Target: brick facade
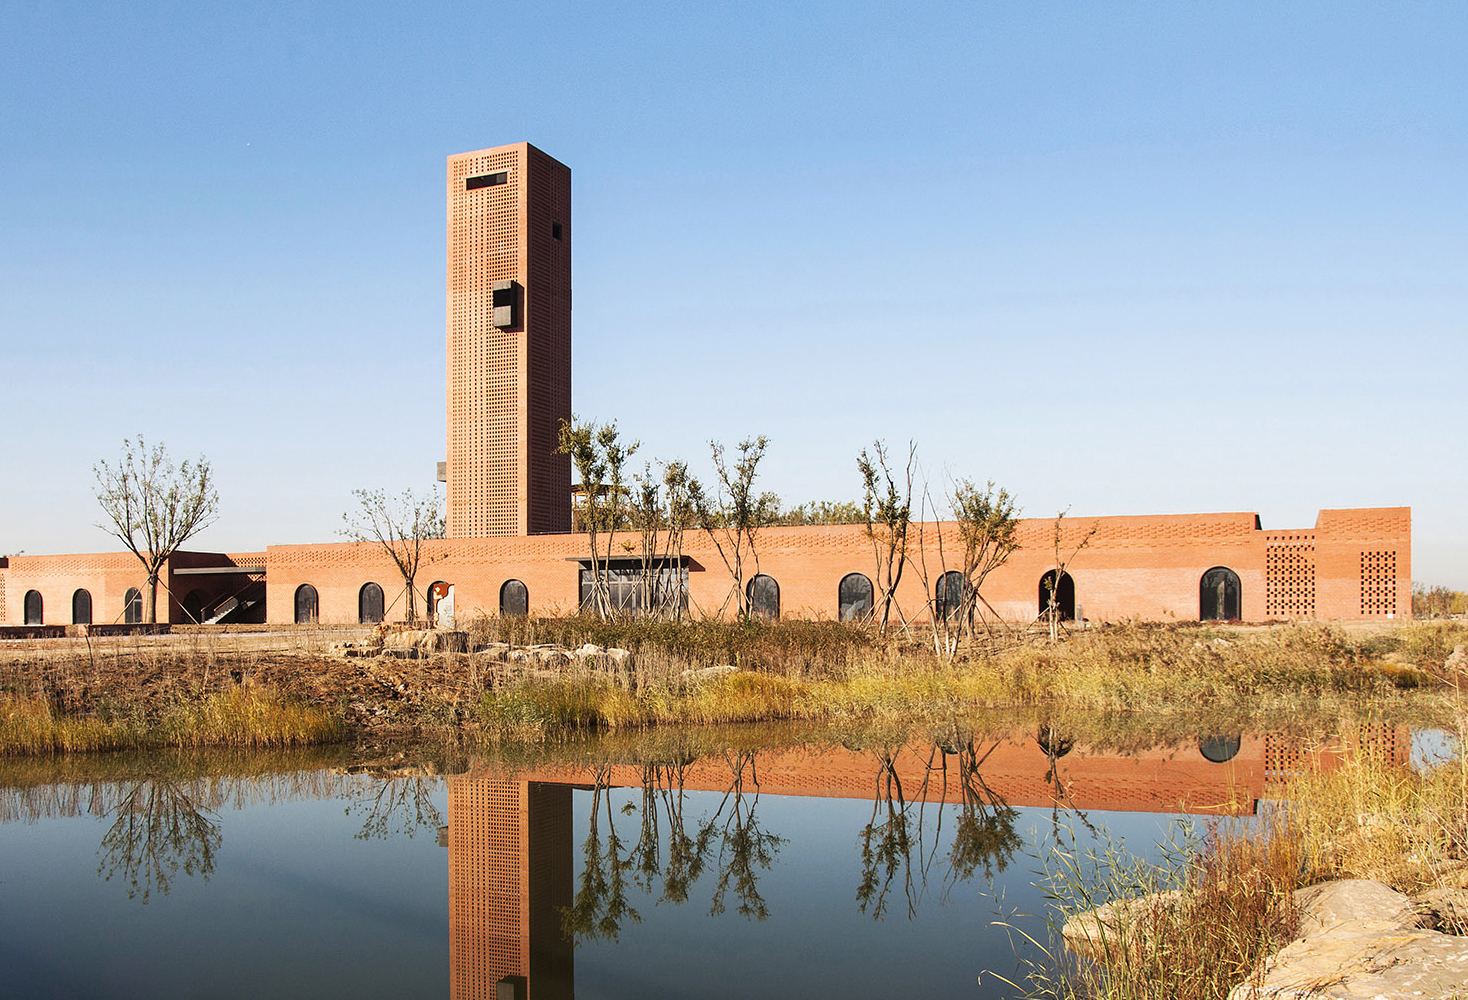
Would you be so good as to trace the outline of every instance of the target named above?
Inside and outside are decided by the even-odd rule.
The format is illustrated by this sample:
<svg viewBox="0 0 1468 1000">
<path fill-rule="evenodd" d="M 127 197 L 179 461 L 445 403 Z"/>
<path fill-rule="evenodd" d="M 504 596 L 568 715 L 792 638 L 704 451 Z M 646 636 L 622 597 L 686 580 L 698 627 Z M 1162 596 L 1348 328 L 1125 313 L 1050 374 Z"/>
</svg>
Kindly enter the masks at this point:
<svg viewBox="0 0 1468 1000">
<path fill-rule="evenodd" d="M 579 604 L 579 559 L 586 555 L 586 541 L 570 529 L 570 463 L 555 451 L 558 426 L 571 416 L 571 192 L 569 169 L 526 142 L 459 154 L 448 158 L 446 311 L 447 539 L 431 542 L 415 587 L 420 596 L 436 580 L 453 583 L 459 613 L 498 614 L 501 588 L 512 579 L 526 585 L 532 614 L 572 612 Z M 1094 526 L 1089 542 L 1069 563 L 1076 613 L 1088 619 L 1196 620 L 1201 616 L 1203 575 L 1216 567 L 1220 602 L 1227 587 L 1242 620 L 1410 618 L 1410 509 L 1324 510 L 1311 530 L 1263 531 L 1254 513 L 1067 518 L 1060 548 L 1066 557 Z M 179 575 L 179 568 L 265 566 L 265 616 L 272 623 L 295 620 L 297 595 L 315 593 L 315 617 L 325 623 L 357 622 L 364 585 L 378 584 L 388 620 L 405 618 L 407 604 L 398 570 L 383 551 L 365 543 L 271 546 L 259 554 L 178 553 L 170 563 L 160 595 L 160 620 L 184 623 L 186 597 L 214 606 L 242 583 L 239 575 Z M 764 528 L 758 538 L 758 570 L 778 582 L 781 615 L 838 618 L 838 586 L 849 573 L 877 582 L 871 544 L 859 526 Z M 26 595 L 40 594 L 43 623 L 70 623 L 73 595 L 88 591 L 94 622 L 121 621 L 127 588 L 144 586 L 139 563 L 129 554 L 12 557 L 0 570 L 0 624 L 25 624 Z M 1032 621 L 1040 609 L 1042 579 L 1055 565 L 1054 520 L 1024 520 L 1017 533 L 1022 548 L 986 582 L 981 595 L 999 615 L 1016 622 Z M 959 545 L 953 525 L 924 525 L 897 597 L 902 613 L 919 618 L 942 572 L 939 540 L 951 563 Z M 690 605 L 693 614 L 715 614 L 730 606 L 730 578 L 717 551 L 701 533 L 687 536 Z M 498 312 L 495 285 L 513 281 L 506 313 Z"/>
</svg>

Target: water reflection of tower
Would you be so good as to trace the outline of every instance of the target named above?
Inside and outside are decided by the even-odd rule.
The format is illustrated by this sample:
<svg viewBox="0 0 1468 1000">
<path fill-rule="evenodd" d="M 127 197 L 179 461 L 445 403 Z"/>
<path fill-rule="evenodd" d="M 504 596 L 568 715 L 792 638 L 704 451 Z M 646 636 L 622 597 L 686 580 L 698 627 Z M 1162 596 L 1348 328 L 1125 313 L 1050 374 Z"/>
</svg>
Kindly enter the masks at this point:
<svg viewBox="0 0 1468 1000">
<path fill-rule="evenodd" d="M 561 911 L 572 903 L 571 786 L 491 778 L 469 774 L 448 779 L 448 827 L 451 991 L 453 1000 L 514 998 L 552 1000 L 574 996 L 574 947 L 561 930 Z"/>
</svg>

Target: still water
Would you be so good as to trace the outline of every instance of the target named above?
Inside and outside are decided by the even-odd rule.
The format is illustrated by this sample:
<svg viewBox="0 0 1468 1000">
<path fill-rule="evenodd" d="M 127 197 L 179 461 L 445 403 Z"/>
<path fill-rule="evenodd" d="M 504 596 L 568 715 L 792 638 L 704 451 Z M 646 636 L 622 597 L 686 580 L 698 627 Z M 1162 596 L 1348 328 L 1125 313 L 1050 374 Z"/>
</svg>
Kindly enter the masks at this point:
<svg viewBox="0 0 1468 1000">
<path fill-rule="evenodd" d="M 1305 750 L 1282 737 L 1210 736 L 1127 754 L 1076 745 L 1043 727 L 982 738 L 968 734 L 938 743 L 809 742 L 773 747 L 586 745 L 533 761 L 474 756 L 425 767 L 396 760 L 363 769 L 328 754 L 215 758 L 113 758 L 4 764 L 0 773 L 0 994 L 7 997 L 496 997 L 652 997 L 842 996 L 1007 997 L 1039 952 L 1019 931 L 1046 942 L 1047 901 L 1037 885 L 1047 853 L 1119 842 L 1145 856 L 1185 824 L 1253 812 L 1271 778 L 1297 764 Z M 1405 747 L 1405 738 L 1393 731 L 1360 736 Z"/>
</svg>

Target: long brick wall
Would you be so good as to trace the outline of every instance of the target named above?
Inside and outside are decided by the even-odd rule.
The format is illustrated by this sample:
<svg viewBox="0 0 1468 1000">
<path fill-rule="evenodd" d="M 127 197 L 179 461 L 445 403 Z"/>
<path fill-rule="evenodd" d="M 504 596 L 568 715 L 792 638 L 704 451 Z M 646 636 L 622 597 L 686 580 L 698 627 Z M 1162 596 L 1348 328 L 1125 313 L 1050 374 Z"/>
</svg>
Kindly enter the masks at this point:
<svg viewBox="0 0 1468 1000">
<path fill-rule="evenodd" d="M 1226 567 L 1239 576 L 1241 619 L 1389 620 L 1410 618 L 1411 525 L 1408 507 L 1322 511 L 1313 529 L 1261 531 L 1254 514 L 1237 513 L 1065 519 L 1061 550 L 1066 557 L 1094 525 L 1090 541 L 1069 563 L 1078 613 L 1089 620 L 1198 620 L 1200 579 L 1211 567 Z M 208 598 L 236 583 L 235 579 L 174 575 L 184 566 L 265 565 L 268 620 L 293 621 L 297 589 L 308 584 L 317 592 L 319 620 L 328 624 L 357 622 L 361 589 L 370 581 L 382 587 L 389 621 L 407 616 L 401 576 L 385 552 L 370 544 L 277 545 L 255 553 L 176 553 L 159 599 L 160 619 L 183 621 L 182 600 L 191 588 L 208 588 Z M 553 614 L 574 611 L 579 599 L 580 562 L 588 553 L 584 535 L 559 534 L 429 541 L 415 587 L 421 612 L 424 592 L 435 580 L 453 583 L 459 614 L 497 614 L 504 583 L 517 579 L 527 587 L 532 614 Z M 834 619 L 839 616 L 838 586 L 849 572 L 877 581 L 872 548 L 860 525 L 766 528 L 757 535 L 758 569 L 779 583 L 781 616 Z M 121 621 L 127 588 L 144 586 L 141 564 L 129 553 L 12 557 L 0 573 L 4 624 L 24 624 L 25 595 L 33 589 L 42 595 L 44 624 L 69 624 L 74 591 L 89 590 L 95 623 Z M 1055 566 L 1054 520 L 1032 518 L 1019 526 L 1020 549 L 983 585 L 983 598 L 1008 621 L 1032 621 L 1040 610 L 1041 578 Z M 919 617 L 946 561 L 953 568 L 959 543 L 953 523 L 922 525 L 920 547 L 916 527 L 897 601 L 904 615 Z M 691 612 L 710 615 L 729 605 L 731 577 L 706 534 L 690 532 L 686 542 Z M 636 535 L 613 541 L 613 552 L 623 554 L 622 540 L 636 544 Z"/>
</svg>

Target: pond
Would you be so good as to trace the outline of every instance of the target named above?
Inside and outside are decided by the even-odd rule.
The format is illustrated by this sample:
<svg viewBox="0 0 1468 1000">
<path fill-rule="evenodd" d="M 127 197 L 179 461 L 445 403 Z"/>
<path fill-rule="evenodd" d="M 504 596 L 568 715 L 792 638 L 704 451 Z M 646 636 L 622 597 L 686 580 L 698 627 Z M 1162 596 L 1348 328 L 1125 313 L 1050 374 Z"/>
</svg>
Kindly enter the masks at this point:
<svg viewBox="0 0 1468 1000">
<path fill-rule="evenodd" d="M 1177 838 L 1177 824 L 1254 814 L 1274 779 L 1322 751 L 1319 742 L 1272 734 L 1209 734 L 1126 752 L 1079 744 L 1048 725 L 982 735 L 968 730 L 937 740 L 730 735 L 587 742 L 537 754 L 391 754 L 367 763 L 345 751 L 222 757 L 102 757 L 0 762 L 0 960 L 7 996 L 68 997 L 621 997 L 682 996 L 1007 997 L 1050 936 L 1040 873 L 1056 845 L 1073 852 L 1120 842 L 1142 856 Z M 1367 725 L 1325 746 L 1325 755 L 1369 743 L 1403 761 L 1412 753 L 1410 731 Z"/>
</svg>

